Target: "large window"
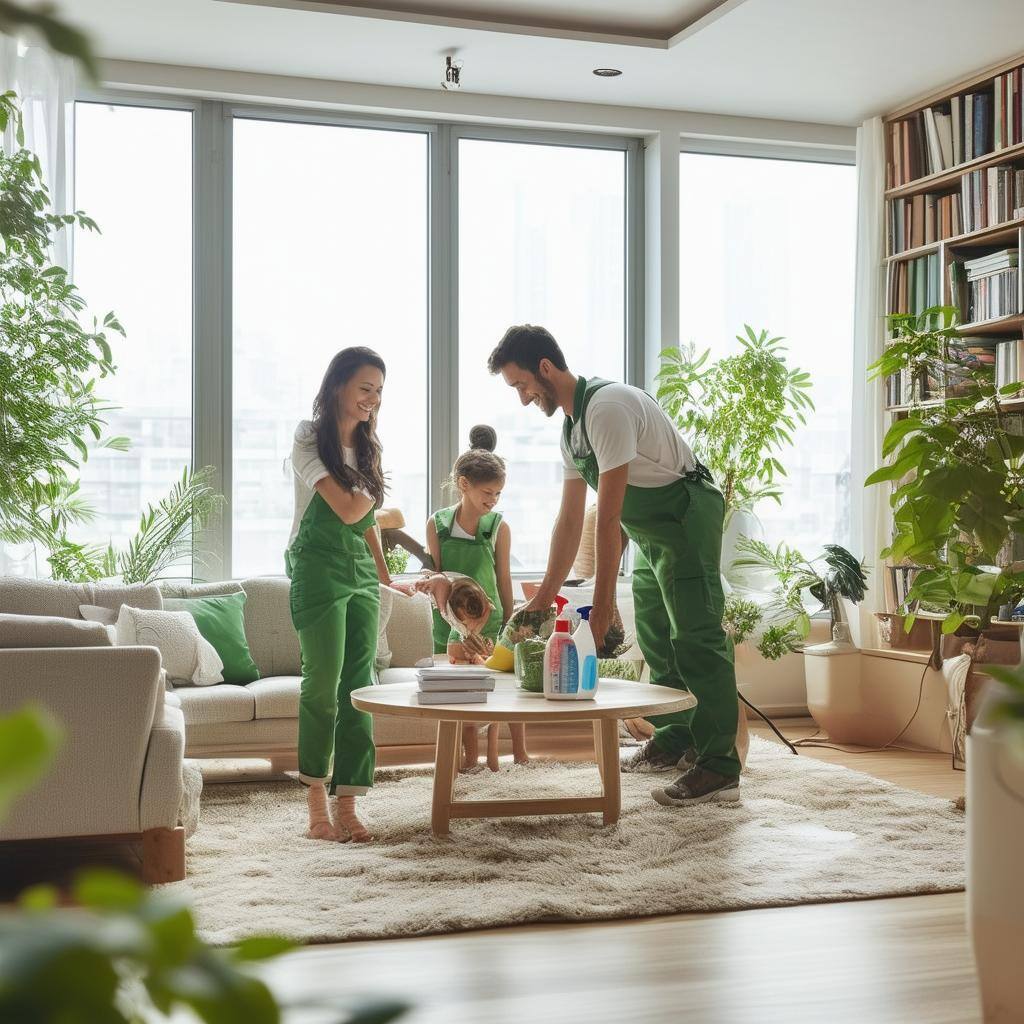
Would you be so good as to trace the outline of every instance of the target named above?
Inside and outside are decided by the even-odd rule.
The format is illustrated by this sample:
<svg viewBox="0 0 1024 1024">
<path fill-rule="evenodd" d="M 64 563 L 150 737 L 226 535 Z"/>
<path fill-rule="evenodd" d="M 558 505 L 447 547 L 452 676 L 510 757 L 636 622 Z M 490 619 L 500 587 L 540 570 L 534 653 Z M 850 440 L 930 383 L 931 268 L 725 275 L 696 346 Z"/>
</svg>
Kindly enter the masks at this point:
<svg viewBox="0 0 1024 1024">
<path fill-rule="evenodd" d="M 769 542 L 785 541 L 812 557 L 823 543 L 850 543 L 850 474 L 856 188 L 853 166 L 683 153 L 680 168 L 680 339 L 719 358 L 736 350 L 744 324 L 786 337 L 787 359 L 811 373 L 816 410 L 794 436 L 795 444 L 778 455 L 789 475 L 782 483 L 782 505 L 763 501 L 756 510 Z"/>
<path fill-rule="evenodd" d="M 294 509 L 289 457 L 296 424 L 311 417 L 312 403 L 330 359 L 341 348 L 366 345 L 380 353 L 389 367 L 379 425 L 391 487 L 387 504 L 401 509 L 419 535 L 427 514 L 427 439 L 428 135 L 424 132 L 391 131 L 237 118 L 233 126 L 233 393 L 232 573 L 236 576 L 280 572 Z"/>
<path fill-rule="evenodd" d="M 107 416 L 109 434 L 128 436 L 131 451 L 97 450 L 81 468 L 82 495 L 97 511 L 96 521 L 73 529 L 75 539 L 121 546 L 135 533 L 143 507 L 162 498 L 192 462 L 192 112 L 185 110 L 78 102 L 76 106 L 75 205 L 96 220 L 102 232 L 77 231 L 74 241 L 74 277 L 93 314 L 116 311 L 128 337 L 110 336 L 117 373 L 98 382 L 97 393 L 119 407 Z"/>
<path fill-rule="evenodd" d="M 527 322 L 546 326 L 558 340 L 572 369 L 584 375 L 624 380 L 626 361 L 626 156 L 625 151 L 462 138 L 458 147 L 459 357 L 459 444 L 465 447 L 472 424 L 490 422 L 498 431 L 498 452 L 508 461 L 508 479 L 500 507 L 513 531 L 513 570 L 534 570 L 544 567 L 561 489 L 560 414 L 547 421 L 536 407 L 522 407 L 515 393 L 486 370 L 487 357 L 509 325 Z"/>
</svg>

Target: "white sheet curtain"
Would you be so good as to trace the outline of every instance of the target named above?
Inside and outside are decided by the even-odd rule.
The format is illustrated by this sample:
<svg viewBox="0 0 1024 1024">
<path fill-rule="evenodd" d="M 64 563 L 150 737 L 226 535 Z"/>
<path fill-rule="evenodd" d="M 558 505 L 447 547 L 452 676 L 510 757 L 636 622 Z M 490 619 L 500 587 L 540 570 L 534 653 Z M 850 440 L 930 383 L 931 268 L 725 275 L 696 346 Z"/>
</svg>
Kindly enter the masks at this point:
<svg viewBox="0 0 1024 1024">
<path fill-rule="evenodd" d="M 71 209 L 73 202 L 73 179 L 74 103 L 76 86 L 75 65 L 70 59 L 56 56 L 42 46 L 27 43 L 10 36 L 0 36 L 0 91 L 12 90 L 18 94 L 24 117 L 26 147 L 39 157 L 55 213 L 64 213 Z M 54 256 L 63 267 L 71 267 L 72 233 L 63 230 L 59 234 Z M 9 131 L 3 140 L 6 149 L 15 143 Z"/>
<path fill-rule="evenodd" d="M 863 481 L 880 463 L 884 421 L 883 390 L 877 381 L 867 382 L 867 369 L 882 353 L 884 342 L 884 294 L 885 282 L 884 217 L 885 159 L 882 119 L 877 117 L 864 122 L 857 130 L 856 151 L 858 199 L 854 326 L 854 370 L 852 451 L 852 531 L 854 550 L 868 564 L 869 592 L 852 624 L 857 642 L 863 647 L 878 647 L 877 621 L 873 612 L 885 610 L 884 570 L 878 553 L 889 543 L 888 489 L 882 486 L 863 488 Z"/>
<path fill-rule="evenodd" d="M 67 213 L 73 206 L 73 167 L 75 67 L 69 59 L 55 56 L 41 46 L 25 43 L 13 37 L 0 35 L 0 92 L 13 91 L 18 95 L 23 111 L 26 147 L 39 157 L 54 212 Z M 0 543 L 0 575 L 37 576 L 48 568 L 29 544 L 11 545 Z M 67 230 L 59 232 L 53 255 L 55 261 L 67 268 L 72 266 L 73 234 Z M 17 143 L 10 128 L 0 140 L 6 152 L 12 152 Z"/>
</svg>

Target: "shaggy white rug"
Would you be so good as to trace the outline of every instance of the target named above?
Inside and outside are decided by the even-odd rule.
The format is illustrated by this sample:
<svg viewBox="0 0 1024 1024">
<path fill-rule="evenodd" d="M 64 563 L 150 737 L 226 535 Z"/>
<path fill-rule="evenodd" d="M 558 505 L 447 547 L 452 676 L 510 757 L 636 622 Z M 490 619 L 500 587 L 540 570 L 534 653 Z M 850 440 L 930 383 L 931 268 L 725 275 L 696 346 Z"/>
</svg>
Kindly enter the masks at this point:
<svg viewBox="0 0 1024 1024">
<path fill-rule="evenodd" d="M 453 820 L 450 838 L 434 839 L 429 829 L 432 774 L 426 769 L 385 769 L 361 806 L 377 841 L 369 846 L 304 840 L 305 792 L 297 782 L 208 785 L 204 793 L 200 828 L 188 844 L 188 879 L 168 887 L 191 894 L 203 936 L 216 943 L 230 943 L 254 932 L 276 931 L 310 943 L 414 935 L 542 921 L 581 921 L 693 911 L 712 911 L 958 890 L 964 886 L 964 815 L 950 803 L 804 756 L 794 757 L 778 745 L 754 738 L 741 789 L 742 803 L 670 810 L 653 803 L 649 788 L 670 776 L 622 775 L 622 816 L 616 827 L 603 828 L 599 816 Z M 458 793 L 473 798 L 599 793 L 596 765 L 547 763 L 460 778 Z"/>
</svg>

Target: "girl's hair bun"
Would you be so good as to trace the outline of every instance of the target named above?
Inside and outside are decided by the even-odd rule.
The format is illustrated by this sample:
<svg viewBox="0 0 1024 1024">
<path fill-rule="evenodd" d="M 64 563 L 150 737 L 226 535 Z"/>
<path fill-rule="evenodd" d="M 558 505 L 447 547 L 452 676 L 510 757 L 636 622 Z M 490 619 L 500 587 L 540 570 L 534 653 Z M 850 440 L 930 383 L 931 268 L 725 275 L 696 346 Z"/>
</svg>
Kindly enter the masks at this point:
<svg viewBox="0 0 1024 1024">
<path fill-rule="evenodd" d="M 469 433 L 469 444 L 471 449 L 479 449 L 491 452 L 495 451 L 497 444 L 497 435 L 496 431 L 492 426 L 484 424 L 473 426 Z"/>
</svg>

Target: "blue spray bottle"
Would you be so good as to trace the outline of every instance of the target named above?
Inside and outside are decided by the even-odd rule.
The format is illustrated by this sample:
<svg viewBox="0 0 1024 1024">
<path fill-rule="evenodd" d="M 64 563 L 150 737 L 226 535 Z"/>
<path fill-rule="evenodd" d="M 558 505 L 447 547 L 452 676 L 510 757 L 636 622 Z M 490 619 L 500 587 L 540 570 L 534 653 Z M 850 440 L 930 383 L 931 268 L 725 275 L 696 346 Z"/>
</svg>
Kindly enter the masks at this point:
<svg viewBox="0 0 1024 1024">
<path fill-rule="evenodd" d="M 589 620 L 592 606 L 584 606 L 576 609 L 582 620 L 572 636 L 576 649 L 579 668 L 579 685 L 576 699 L 593 699 L 596 694 L 598 682 L 598 670 L 596 646 Z"/>
</svg>

